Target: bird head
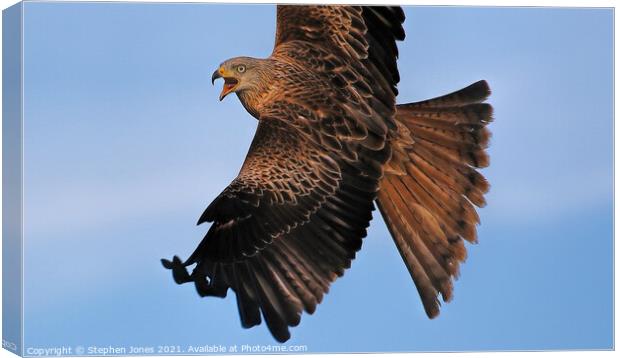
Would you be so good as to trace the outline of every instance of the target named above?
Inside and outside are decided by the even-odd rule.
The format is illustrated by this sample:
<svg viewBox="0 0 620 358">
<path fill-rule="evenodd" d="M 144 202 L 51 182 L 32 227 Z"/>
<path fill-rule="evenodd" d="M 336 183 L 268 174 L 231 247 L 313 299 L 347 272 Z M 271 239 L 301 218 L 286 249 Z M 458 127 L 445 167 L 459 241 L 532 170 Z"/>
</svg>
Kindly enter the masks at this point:
<svg viewBox="0 0 620 358">
<path fill-rule="evenodd" d="M 224 84 L 222 91 L 219 98 L 221 102 L 229 93 L 238 92 L 251 87 L 256 76 L 256 60 L 248 57 L 236 57 L 228 60 L 222 63 L 212 76 L 212 83 L 214 83 L 216 79 L 223 78 Z"/>
</svg>

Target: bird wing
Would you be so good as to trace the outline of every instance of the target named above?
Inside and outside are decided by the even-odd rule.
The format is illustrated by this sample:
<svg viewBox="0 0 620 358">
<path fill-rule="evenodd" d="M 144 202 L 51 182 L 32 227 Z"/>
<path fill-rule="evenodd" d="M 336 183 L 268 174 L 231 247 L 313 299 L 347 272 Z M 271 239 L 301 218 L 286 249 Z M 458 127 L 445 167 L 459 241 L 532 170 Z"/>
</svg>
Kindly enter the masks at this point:
<svg viewBox="0 0 620 358">
<path fill-rule="evenodd" d="M 359 249 L 369 223 L 377 186 L 378 177 L 366 180 L 357 180 L 361 170 L 350 164 L 347 168 L 336 152 L 327 152 L 311 138 L 283 121 L 271 118 L 261 120 L 246 160 L 239 175 L 209 206 L 199 221 L 214 222 L 204 239 L 186 262 L 167 263 L 176 273 L 179 283 L 193 281 L 200 295 L 223 295 L 229 286 L 235 291 L 242 325 L 247 328 L 260 324 L 260 312 L 276 340 L 285 341 L 290 337 L 288 326 L 295 326 L 299 323 L 302 309 L 312 313 L 328 289 L 330 283 L 343 274 Z M 185 267 L 196 263 L 191 275 L 184 273 Z"/>
<path fill-rule="evenodd" d="M 289 327 L 299 324 L 302 311 L 313 312 L 332 282 L 348 268 L 366 233 L 384 164 L 390 156 L 390 148 L 386 143 L 389 128 L 393 125 L 395 86 L 397 81 L 395 41 L 401 37 L 403 16 L 401 8 L 278 6 L 278 33 L 273 56 L 279 56 L 280 62 L 305 68 L 290 80 L 291 86 L 265 104 L 253 142 L 239 175 L 207 208 L 198 222 L 213 222 L 205 237 L 187 261 L 182 262 L 176 255 L 172 261 L 162 260 L 165 267 L 172 269 L 176 283 L 194 282 L 199 295 L 224 297 L 229 287 L 235 291 L 242 325 L 247 328 L 260 324 L 262 315 L 273 336 L 282 343 L 290 338 Z M 364 42 L 362 48 L 350 37 Z M 190 275 L 186 267 L 196 264 Z"/>
<path fill-rule="evenodd" d="M 398 55 L 398 49 L 395 40 L 404 40 L 405 34 L 402 24 L 405 18 L 401 7 L 374 6 L 325 6 L 321 5 L 311 6 L 278 5 L 275 50 L 291 42 L 304 42 L 328 50 L 332 51 L 340 56 L 349 56 L 352 60 L 350 65 L 355 66 L 356 62 L 368 68 L 376 82 L 375 86 L 386 86 L 391 87 L 393 93 L 397 94 L 396 85 L 400 80 L 396 62 Z"/>
</svg>

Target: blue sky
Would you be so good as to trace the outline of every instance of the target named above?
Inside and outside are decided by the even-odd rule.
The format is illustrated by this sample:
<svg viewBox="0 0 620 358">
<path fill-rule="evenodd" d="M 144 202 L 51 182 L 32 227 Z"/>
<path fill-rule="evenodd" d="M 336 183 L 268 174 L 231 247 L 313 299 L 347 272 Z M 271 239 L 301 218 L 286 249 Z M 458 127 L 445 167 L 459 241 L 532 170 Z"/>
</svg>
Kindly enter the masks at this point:
<svg viewBox="0 0 620 358">
<path fill-rule="evenodd" d="M 176 254 L 187 258 L 208 228 L 193 225 L 206 206 L 236 175 L 257 125 L 233 96 L 218 102 L 219 87 L 209 84 L 210 73 L 225 59 L 240 55 L 267 57 L 272 50 L 275 26 L 275 7 L 186 4 L 79 4 L 25 3 L 25 161 L 25 348 L 64 345 L 175 345 L 275 343 L 264 325 L 250 330 L 241 329 L 233 293 L 226 299 L 199 299 L 192 286 L 177 286 L 158 260 Z M 483 171 L 492 184 L 487 207 L 481 210 L 480 244 L 469 247 L 469 257 L 455 286 L 455 297 L 435 320 L 427 320 L 412 281 L 377 211 L 362 251 L 345 276 L 336 282 L 314 315 L 304 315 L 300 326 L 293 329 L 290 344 L 306 344 L 311 352 L 584 349 L 603 349 L 612 347 L 612 124 L 612 37 L 613 13 L 609 9 L 406 7 L 406 41 L 400 44 L 400 103 L 420 100 L 453 91 L 483 78 L 492 86 L 496 120 L 492 125 L 491 166 Z"/>
</svg>

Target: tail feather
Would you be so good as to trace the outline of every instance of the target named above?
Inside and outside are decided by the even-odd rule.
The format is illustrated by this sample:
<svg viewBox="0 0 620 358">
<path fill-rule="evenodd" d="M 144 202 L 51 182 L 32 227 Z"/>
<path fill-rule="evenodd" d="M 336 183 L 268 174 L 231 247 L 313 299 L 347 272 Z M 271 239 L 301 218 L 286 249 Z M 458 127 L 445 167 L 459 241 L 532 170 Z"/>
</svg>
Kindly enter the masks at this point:
<svg viewBox="0 0 620 358">
<path fill-rule="evenodd" d="M 486 127 L 492 120 L 492 107 L 483 101 L 491 94 L 486 81 L 479 81 L 459 91 L 429 100 L 397 106 L 396 118 L 398 129 L 397 137 L 392 140 L 393 156 L 386 169 L 377 200 L 378 206 L 413 279 L 420 295 L 427 315 L 432 318 L 438 315 L 440 303 L 437 296 L 441 294 L 445 303 L 452 298 L 452 279 L 458 277 L 459 265 L 466 257 L 465 241 L 477 242 L 476 226 L 480 221 L 475 207 L 483 207 L 486 203 L 484 195 L 489 189 L 489 183 L 476 169 L 490 165 L 486 151 L 491 133 Z"/>
<path fill-rule="evenodd" d="M 461 107 L 468 105 L 481 103 L 489 97 L 491 93 L 487 82 L 483 80 L 480 80 L 462 89 L 442 96 L 427 100 L 404 105 L 400 107 L 433 108 L 438 108 Z"/>
<path fill-rule="evenodd" d="M 386 194 L 386 190 L 380 190 L 378 197 L 378 205 L 388 227 L 399 251 L 406 264 L 420 295 L 425 310 L 428 316 L 432 318 L 439 314 L 439 303 L 436 289 L 425 269 L 419 261 L 417 255 L 409 243 L 409 239 L 415 235 L 413 229 L 401 215 L 402 210 L 399 210 L 394 202 L 389 199 L 392 194 Z"/>
</svg>

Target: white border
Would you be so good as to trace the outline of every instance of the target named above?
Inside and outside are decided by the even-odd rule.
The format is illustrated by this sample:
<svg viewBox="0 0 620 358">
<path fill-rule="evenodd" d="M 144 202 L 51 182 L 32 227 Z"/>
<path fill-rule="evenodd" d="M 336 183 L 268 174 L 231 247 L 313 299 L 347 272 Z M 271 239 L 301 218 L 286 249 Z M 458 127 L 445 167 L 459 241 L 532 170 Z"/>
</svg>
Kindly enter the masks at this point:
<svg viewBox="0 0 620 358">
<path fill-rule="evenodd" d="M 397 1 L 389 0 L 385 1 L 377 0 L 372 1 L 364 0 L 325 0 L 321 1 L 303 0 L 272 1 L 240 0 L 229 1 L 221 0 L 201 1 L 137 0 L 136 2 L 142 2 L 153 3 L 157 2 L 196 3 L 200 2 L 207 3 L 297 3 L 301 4 L 306 3 L 365 4 L 392 4 L 396 3 L 404 5 L 431 5 L 435 6 L 442 5 L 472 6 L 533 7 L 549 6 L 568 7 L 598 7 L 615 8 L 616 2 L 609 0 L 574 1 L 544 0 L 533 1 L 513 0 L 505 0 L 501 2 L 488 0 L 462 1 L 453 0 L 441 1 L 435 1 L 423 0 L 419 1 L 403 0 Z M 554 351 L 552 352 L 496 352 L 450 353 L 386 353 L 393 357 L 405 357 L 413 354 L 417 357 L 437 357 L 438 355 L 449 356 L 457 355 L 463 357 L 517 357 L 523 355 L 535 357 L 580 357 L 585 355 L 597 357 L 617 355 L 612 351 Z M 615 329 L 617 296 L 615 294 L 615 282 L 617 275 L 615 260 L 618 249 L 614 242 L 614 345 L 617 340 L 617 330 Z M 615 222 L 618 217 L 616 212 L 615 202 L 618 197 L 615 190 L 617 179 L 615 175 L 615 160 L 618 156 L 618 150 L 614 142 L 614 239 L 617 235 Z M 614 102 L 619 100 L 616 88 L 616 72 L 617 58 L 615 54 L 615 45 L 618 33 L 614 20 Z M 0 4 L 3 10 L 18 1 L 8 0 L 0 0 Z M 15 356 L 3 349 L 0 353 L 0 357 Z M 21 77 L 22 85 L 22 117 L 23 115 L 23 68 Z M 347 356 L 347 354 L 330 354 L 330 357 L 340 357 Z M 318 357 L 318 354 L 304 354 L 303 357 Z M 614 122 L 614 139 L 618 133 L 618 130 Z M 0 126 L 0 153 L 1 155 L 2 134 Z M 0 247 L 0 275 L 1 271 L 1 245 Z M 22 207 L 22 233 L 23 231 L 23 205 Z M 23 239 L 22 241 L 22 267 L 23 265 Z M 22 306 L 22 330 L 23 326 L 23 304 Z M 79 0 L 64 0 L 64 2 L 71 2 Z M 2 171 L 0 154 L 0 176 Z M 614 119 L 616 114 L 616 109 L 614 105 Z M 124 1 L 105 1 L 109 2 L 126 2 Z M 367 354 L 373 357 L 379 354 Z M 23 137 L 23 120 L 22 122 L 22 139 Z M 24 23 L 22 12 L 22 28 Z M 2 298 L 0 288 L 0 304 Z M 23 266 L 22 268 L 22 283 L 23 281 Z M 252 357 L 241 355 L 237 357 Z M 28 0 L 33 2 L 42 0 Z M 0 192 L 0 201 L 3 196 Z M 0 46 L 0 59 L 2 58 Z M 23 189 L 22 191 L 22 204 L 23 202 Z M 22 349 L 23 347 L 23 334 L 22 336 Z M 23 54 L 23 42 L 22 44 L 22 56 Z M 0 99 L 2 91 L 0 87 Z M 22 286 L 22 298 L 23 296 L 23 284 Z M 0 72 L 0 83 L 2 77 Z M 271 357 L 276 355 L 265 355 Z"/>
</svg>

